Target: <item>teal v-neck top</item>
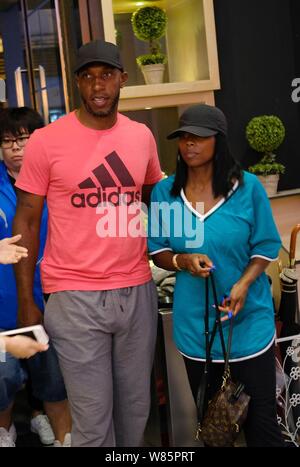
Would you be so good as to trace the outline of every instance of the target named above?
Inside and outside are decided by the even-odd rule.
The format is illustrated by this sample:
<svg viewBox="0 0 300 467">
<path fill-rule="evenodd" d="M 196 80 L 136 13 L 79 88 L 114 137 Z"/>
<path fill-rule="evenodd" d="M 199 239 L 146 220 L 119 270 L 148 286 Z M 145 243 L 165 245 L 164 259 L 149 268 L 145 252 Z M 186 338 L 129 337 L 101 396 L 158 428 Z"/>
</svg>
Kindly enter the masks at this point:
<svg viewBox="0 0 300 467">
<path fill-rule="evenodd" d="M 195 210 L 185 197 L 184 192 L 178 197 L 171 196 L 171 191 L 174 181 L 174 176 L 164 179 L 155 186 L 152 193 L 148 224 L 148 245 L 150 254 L 154 255 L 160 252 L 170 250 L 176 253 L 197 253 L 206 254 L 213 262 L 216 268 L 214 273 L 219 303 L 224 295 L 229 295 L 234 284 L 239 280 L 252 258 L 259 257 L 272 261 L 277 259 L 281 241 L 274 222 L 269 201 L 265 191 L 257 177 L 245 171 L 242 184 L 237 182 L 229 196 L 216 204 L 209 212 L 202 214 Z M 269 282 L 264 272 L 250 286 L 244 307 L 235 318 L 231 356 L 231 361 L 241 360 L 253 357 L 267 350 L 274 340 L 275 330 L 273 305 Z M 193 276 L 184 270 L 176 273 L 176 282 L 174 294 L 173 321 L 174 340 L 179 351 L 189 358 L 205 360 L 204 316 L 205 312 L 205 279 Z M 217 333 L 212 350 L 213 361 L 223 361 L 220 339 Z M 212 292 L 210 289 L 209 326 L 211 332 L 215 319 L 215 312 Z M 223 326 L 224 336 L 227 343 L 229 321 L 224 321 Z"/>
</svg>

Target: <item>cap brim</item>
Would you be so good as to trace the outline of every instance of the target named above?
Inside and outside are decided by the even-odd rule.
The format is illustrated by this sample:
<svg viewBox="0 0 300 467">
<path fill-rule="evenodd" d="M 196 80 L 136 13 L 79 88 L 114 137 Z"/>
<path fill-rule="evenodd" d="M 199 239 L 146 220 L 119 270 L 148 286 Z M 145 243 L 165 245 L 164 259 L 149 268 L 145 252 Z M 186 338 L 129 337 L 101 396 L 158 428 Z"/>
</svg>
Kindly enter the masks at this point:
<svg viewBox="0 0 300 467">
<path fill-rule="evenodd" d="M 111 61 L 110 62 L 105 60 L 106 59 L 99 59 L 95 58 L 97 59 L 88 59 L 76 65 L 74 69 L 74 73 L 77 73 L 83 68 L 90 64 L 95 63 L 99 63 L 111 66 L 120 70 L 123 71 L 123 67 L 118 63 Z"/>
<path fill-rule="evenodd" d="M 186 126 L 184 126 L 174 131 L 167 136 L 167 139 L 173 139 L 179 137 L 181 133 L 189 133 L 202 137 L 208 137 L 216 135 L 219 132 L 204 127 Z"/>
</svg>

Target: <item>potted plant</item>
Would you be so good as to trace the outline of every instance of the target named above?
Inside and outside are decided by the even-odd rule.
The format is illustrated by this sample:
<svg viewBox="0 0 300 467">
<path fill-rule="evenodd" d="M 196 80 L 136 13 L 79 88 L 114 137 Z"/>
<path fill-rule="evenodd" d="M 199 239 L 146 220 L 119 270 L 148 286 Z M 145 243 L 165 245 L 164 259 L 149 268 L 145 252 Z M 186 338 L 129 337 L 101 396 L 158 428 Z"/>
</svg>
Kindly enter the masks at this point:
<svg viewBox="0 0 300 467">
<path fill-rule="evenodd" d="M 249 171 L 254 174 L 256 174 L 264 186 L 269 196 L 276 194 L 279 179 L 279 175 L 284 173 L 285 167 L 283 164 L 276 162 L 276 157 L 273 152 L 281 145 L 285 137 L 285 128 L 283 123 L 279 117 L 272 115 L 265 115 L 252 118 L 249 122 L 246 128 L 246 137 L 249 144 L 254 150 L 262 154 L 261 160 L 256 164 L 249 167 Z"/>
<path fill-rule="evenodd" d="M 150 53 L 138 56 L 136 60 L 142 71 L 146 84 L 155 84 L 163 82 L 164 71 L 166 62 L 167 62 L 166 55 L 161 52 L 161 47 L 159 39 L 165 35 L 167 23 L 167 16 L 164 10 L 156 6 L 141 7 L 132 14 L 131 21 L 134 33 L 137 38 L 143 41 L 149 42 Z"/>
</svg>

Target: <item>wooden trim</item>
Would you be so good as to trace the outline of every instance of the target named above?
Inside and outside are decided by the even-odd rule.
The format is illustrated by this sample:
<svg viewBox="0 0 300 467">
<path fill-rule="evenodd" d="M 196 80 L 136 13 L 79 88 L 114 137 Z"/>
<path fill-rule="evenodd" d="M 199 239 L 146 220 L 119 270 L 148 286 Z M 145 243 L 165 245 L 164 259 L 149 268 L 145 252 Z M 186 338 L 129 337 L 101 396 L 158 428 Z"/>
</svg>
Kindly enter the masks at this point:
<svg viewBox="0 0 300 467">
<path fill-rule="evenodd" d="M 87 43 L 91 41 L 91 32 L 89 16 L 89 12 L 88 1 L 86 0 L 78 0 L 79 12 L 81 29 L 82 41 L 83 44 Z"/>
<path fill-rule="evenodd" d="M 220 89 L 220 81 L 218 59 L 218 54 L 216 36 L 216 32 L 215 21 L 213 0 L 203 0 L 204 19 L 205 23 L 206 36 L 207 48 L 207 52 L 209 67 L 209 74 L 211 83 L 213 83 L 215 89 Z"/>
<path fill-rule="evenodd" d="M 175 107 L 185 105 L 195 104 L 200 103 L 205 103 L 211 105 L 215 105 L 214 92 L 212 91 L 205 91 L 203 92 L 199 92 L 183 94 L 171 95 L 167 94 L 158 96 L 140 97 L 132 98 L 134 97 L 126 98 L 122 98 L 119 103 L 119 111 L 125 111 L 147 109 L 154 108 Z"/>
<path fill-rule="evenodd" d="M 68 91 L 67 76 L 66 63 L 63 43 L 62 26 L 60 10 L 59 4 L 59 0 L 55 0 L 55 10 L 57 27 L 58 35 L 59 48 L 61 67 L 62 72 L 62 76 L 64 95 L 65 105 L 66 109 L 66 113 L 69 113 L 70 109 L 69 93 Z"/>
<path fill-rule="evenodd" d="M 112 2 L 112 0 L 101 0 L 102 12 L 103 23 L 105 40 L 113 43 L 116 44 L 115 28 L 114 17 Z"/>
<path fill-rule="evenodd" d="M 89 9 L 89 16 L 90 28 L 91 32 L 90 33 L 92 40 L 99 39 L 104 39 L 104 30 L 103 19 L 101 9 L 101 2 L 98 0 L 90 0 L 88 1 Z"/>
<path fill-rule="evenodd" d="M 210 80 L 201 80 L 203 81 L 182 82 L 178 82 L 157 84 L 147 85 L 129 86 L 124 88 L 121 92 L 121 99 L 129 98 L 146 97 L 168 95 L 187 94 L 206 91 L 212 91 L 218 89 L 215 84 Z"/>
</svg>

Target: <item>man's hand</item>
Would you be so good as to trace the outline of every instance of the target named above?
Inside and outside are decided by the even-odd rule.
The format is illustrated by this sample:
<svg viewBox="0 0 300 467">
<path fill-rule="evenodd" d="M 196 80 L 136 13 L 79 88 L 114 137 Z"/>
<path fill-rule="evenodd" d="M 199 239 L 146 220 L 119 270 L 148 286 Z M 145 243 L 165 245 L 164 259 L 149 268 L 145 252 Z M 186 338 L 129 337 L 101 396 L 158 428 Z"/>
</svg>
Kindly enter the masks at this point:
<svg viewBox="0 0 300 467">
<path fill-rule="evenodd" d="M 12 354 L 14 357 L 23 359 L 25 358 L 29 358 L 33 356 L 38 352 L 46 351 L 49 347 L 48 344 L 42 344 L 26 336 L 17 335 L 12 337 L 4 337 L 6 351 Z"/>
<path fill-rule="evenodd" d="M 0 264 L 15 264 L 19 262 L 23 258 L 28 257 L 28 249 L 14 244 L 21 240 L 21 235 L 17 235 L 10 238 L 6 238 L 0 241 Z"/>
</svg>

